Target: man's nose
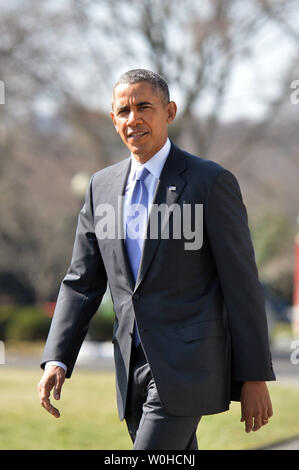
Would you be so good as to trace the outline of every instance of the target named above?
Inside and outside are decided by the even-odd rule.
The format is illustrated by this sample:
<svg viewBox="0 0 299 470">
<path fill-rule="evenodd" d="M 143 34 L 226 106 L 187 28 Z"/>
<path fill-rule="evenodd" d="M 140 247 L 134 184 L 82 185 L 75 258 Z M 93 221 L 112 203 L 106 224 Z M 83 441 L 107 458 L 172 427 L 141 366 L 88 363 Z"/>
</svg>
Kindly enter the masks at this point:
<svg viewBox="0 0 299 470">
<path fill-rule="evenodd" d="M 138 123 L 142 121 L 142 119 L 140 115 L 141 114 L 137 112 L 139 111 L 134 111 L 132 110 L 129 114 L 127 122 L 128 125 L 136 125 Z"/>
</svg>

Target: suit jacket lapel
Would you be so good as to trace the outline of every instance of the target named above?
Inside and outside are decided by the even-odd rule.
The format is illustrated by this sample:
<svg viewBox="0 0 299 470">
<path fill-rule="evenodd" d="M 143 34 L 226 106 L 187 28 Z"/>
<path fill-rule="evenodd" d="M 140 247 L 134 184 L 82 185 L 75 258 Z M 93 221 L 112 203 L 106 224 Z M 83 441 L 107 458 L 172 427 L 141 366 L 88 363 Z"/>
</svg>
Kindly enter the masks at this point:
<svg viewBox="0 0 299 470">
<path fill-rule="evenodd" d="M 111 203 L 114 207 L 115 219 L 115 234 L 114 247 L 120 268 L 123 272 L 133 292 L 134 286 L 135 284 L 127 255 L 124 242 L 123 219 L 123 206 L 126 183 L 130 171 L 131 163 L 130 158 L 125 160 L 118 170 L 114 177 L 111 188 Z"/>
<path fill-rule="evenodd" d="M 170 152 L 162 170 L 154 198 L 153 204 L 159 205 L 162 204 L 167 204 L 168 207 L 175 203 L 180 195 L 186 183 L 186 181 L 179 175 L 185 170 L 186 164 L 185 160 L 182 156 L 178 148 L 172 144 Z M 138 274 L 135 286 L 135 291 L 142 281 L 153 259 L 155 253 L 159 245 L 161 237 L 161 228 L 159 226 L 158 239 L 150 239 L 150 230 L 151 212 L 149 215 L 149 222 L 147 230 L 147 237 L 144 242 L 142 255 Z"/>
</svg>

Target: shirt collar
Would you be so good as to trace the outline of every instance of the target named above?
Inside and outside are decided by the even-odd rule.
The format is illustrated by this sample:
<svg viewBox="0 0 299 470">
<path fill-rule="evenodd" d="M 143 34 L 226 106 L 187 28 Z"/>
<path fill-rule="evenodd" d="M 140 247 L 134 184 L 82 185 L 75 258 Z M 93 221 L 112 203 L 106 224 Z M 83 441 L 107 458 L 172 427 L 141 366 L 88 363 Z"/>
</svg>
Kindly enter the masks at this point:
<svg viewBox="0 0 299 470">
<path fill-rule="evenodd" d="M 170 149 L 171 145 L 169 138 L 167 138 L 166 142 L 162 148 L 152 157 L 147 161 L 144 165 L 147 169 L 155 178 L 159 179 L 165 162 L 169 154 Z M 131 153 L 131 168 L 130 175 L 134 175 L 137 169 L 141 164 L 136 160 Z"/>
</svg>

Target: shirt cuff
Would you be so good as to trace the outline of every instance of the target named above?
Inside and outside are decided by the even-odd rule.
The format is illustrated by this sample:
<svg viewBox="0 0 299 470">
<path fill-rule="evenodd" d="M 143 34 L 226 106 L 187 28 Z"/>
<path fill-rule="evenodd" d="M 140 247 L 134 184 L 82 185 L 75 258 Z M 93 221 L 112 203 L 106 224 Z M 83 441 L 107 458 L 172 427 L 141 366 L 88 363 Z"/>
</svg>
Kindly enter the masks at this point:
<svg viewBox="0 0 299 470">
<path fill-rule="evenodd" d="M 47 367 L 52 366 L 58 366 L 64 369 L 65 373 L 67 372 L 67 367 L 64 363 L 57 361 L 48 361 L 45 365 L 45 371 Z"/>
</svg>

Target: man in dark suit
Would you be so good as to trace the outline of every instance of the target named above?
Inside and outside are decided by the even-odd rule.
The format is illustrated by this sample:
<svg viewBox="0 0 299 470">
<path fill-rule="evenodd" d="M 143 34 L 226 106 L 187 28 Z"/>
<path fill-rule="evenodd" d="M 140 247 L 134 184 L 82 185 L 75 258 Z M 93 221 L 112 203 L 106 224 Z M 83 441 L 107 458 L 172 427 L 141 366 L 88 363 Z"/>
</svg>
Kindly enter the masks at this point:
<svg viewBox="0 0 299 470">
<path fill-rule="evenodd" d="M 54 398 L 59 398 L 64 378 L 70 377 L 79 351 L 86 334 L 90 320 L 99 307 L 108 282 L 115 312 L 113 338 L 119 418 L 126 421 L 135 449 L 197 449 L 196 429 L 202 415 L 219 413 L 229 409 L 230 400 L 241 400 L 241 421 L 245 421 L 245 431 L 257 430 L 267 423 L 273 412 L 266 382 L 276 379 L 272 368 L 263 295 L 258 277 L 245 209 L 237 180 L 231 173 L 214 162 L 191 155 L 175 146 L 168 138 L 167 127 L 176 117 L 176 104 L 169 99 L 168 87 L 164 79 L 153 72 L 139 69 L 125 73 L 117 82 L 113 91 L 113 109 L 111 115 L 116 130 L 131 153 L 131 157 L 93 174 L 79 218 L 71 264 L 62 283 L 42 362 L 45 372 L 38 386 L 42 406 L 58 418 L 59 412 L 50 402 L 50 392 L 54 387 Z"/>
</svg>

